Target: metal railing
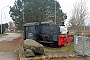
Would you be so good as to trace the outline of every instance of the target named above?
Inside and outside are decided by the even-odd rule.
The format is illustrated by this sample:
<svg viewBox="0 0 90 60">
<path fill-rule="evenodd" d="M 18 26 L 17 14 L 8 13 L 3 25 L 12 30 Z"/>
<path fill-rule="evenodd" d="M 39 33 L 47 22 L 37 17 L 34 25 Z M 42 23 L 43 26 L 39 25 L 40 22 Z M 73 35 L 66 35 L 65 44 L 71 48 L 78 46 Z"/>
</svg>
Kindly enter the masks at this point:
<svg viewBox="0 0 90 60">
<path fill-rule="evenodd" d="M 74 51 L 75 51 L 80 54 L 84 56 L 86 56 L 84 55 L 90 56 L 90 37 L 78 36 L 74 36 Z"/>
</svg>

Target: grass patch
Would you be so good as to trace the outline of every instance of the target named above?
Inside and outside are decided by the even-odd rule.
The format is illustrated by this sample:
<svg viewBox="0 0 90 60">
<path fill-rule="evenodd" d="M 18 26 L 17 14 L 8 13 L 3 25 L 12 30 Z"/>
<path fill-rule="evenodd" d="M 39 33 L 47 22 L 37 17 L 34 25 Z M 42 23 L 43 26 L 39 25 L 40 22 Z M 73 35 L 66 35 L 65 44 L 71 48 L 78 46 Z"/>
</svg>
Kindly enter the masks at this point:
<svg viewBox="0 0 90 60">
<path fill-rule="evenodd" d="M 61 47 L 53 48 L 49 47 L 45 47 L 44 50 L 46 52 L 57 52 L 66 51 L 70 51 L 74 50 L 74 46 L 73 42 L 70 46 L 70 43 L 67 44 Z"/>
<path fill-rule="evenodd" d="M 0 34 L 0 37 L 7 35 L 8 34 Z"/>
</svg>

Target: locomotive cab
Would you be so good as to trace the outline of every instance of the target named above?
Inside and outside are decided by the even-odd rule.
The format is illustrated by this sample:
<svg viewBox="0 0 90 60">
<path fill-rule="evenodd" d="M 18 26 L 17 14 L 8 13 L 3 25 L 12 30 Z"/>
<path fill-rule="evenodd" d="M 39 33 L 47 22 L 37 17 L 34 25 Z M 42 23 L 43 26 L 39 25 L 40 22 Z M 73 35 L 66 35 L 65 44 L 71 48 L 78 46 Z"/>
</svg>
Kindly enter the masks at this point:
<svg viewBox="0 0 90 60">
<path fill-rule="evenodd" d="M 27 39 L 32 39 L 36 40 L 37 39 L 37 35 L 39 32 L 39 23 L 35 22 L 31 23 L 26 23 L 24 26 L 24 40 Z"/>
</svg>

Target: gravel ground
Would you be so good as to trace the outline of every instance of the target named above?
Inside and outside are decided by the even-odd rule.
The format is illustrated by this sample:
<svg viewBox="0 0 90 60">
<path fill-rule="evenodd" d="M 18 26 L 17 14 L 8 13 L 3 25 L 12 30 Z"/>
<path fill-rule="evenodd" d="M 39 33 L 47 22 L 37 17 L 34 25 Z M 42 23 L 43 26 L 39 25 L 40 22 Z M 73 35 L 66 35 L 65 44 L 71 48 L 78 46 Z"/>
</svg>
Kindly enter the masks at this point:
<svg viewBox="0 0 90 60">
<path fill-rule="evenodd" d="M 50 59 L 53 60 L 88 60 L 84 58 L 63 58 L 61 59 Z"/>
<path fill-rule="evenodd" d="M 45 56 L 43 55 L 42 57 L 41 55 L 39 56 L 27 58 L 21 56 L 20 59 L 21 60 L 28 60 L 32 59 L 35 60 L 36 57 L 36 60 L 43 60 L 45 59 L 40 59 L 45 57 L 47 59 L 44 60 L 89 60 L 90 60 L 90 59 L 88 59 L 80 55 L 79 54 L 72 51 L 68 51 L 66 52 L 53 52 L 49 53 L 51 52 L 47 53 L 49 52 L 45 53 Z M 73 57 L 73 55 L 74 55 L 74 56 Z M 68 57 L 69 56 L 71 57 Z"/>
<path fill-rule="evenodd" d="M 65 52 L 57 52 L 45 53 L 46 56 L 50 55 L 53 56 L 62 56 L 62 58 L 58 59 L 49 59 L 52 60 L 90 60 L 90 59 L 88 59 L 84 57 L 81 55 L 80 55 L 77 53 L 73 51 L 67 51 Z M 66 57 L 69 56 L 71 57 Z M 74 57 L 73 58 L 73 56 L 74 56 Z M 64 58 L 63 59 L 63 57 L 64 57 Z"/>
</svg>

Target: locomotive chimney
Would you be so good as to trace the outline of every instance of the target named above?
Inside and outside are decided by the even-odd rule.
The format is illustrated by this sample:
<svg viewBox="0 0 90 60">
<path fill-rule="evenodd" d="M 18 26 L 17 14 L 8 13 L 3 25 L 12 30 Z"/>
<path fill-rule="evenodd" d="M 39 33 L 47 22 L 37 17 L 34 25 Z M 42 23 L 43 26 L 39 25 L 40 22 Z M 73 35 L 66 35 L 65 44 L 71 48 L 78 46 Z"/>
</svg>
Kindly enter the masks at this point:
<svg viewBox="0 0 90 60">
<path fill-rule="evenodd" d="M 61 26 L 65 26 L 64 23 L 64 21 L 62 21 L 61 24 Z"/>
</svg>

